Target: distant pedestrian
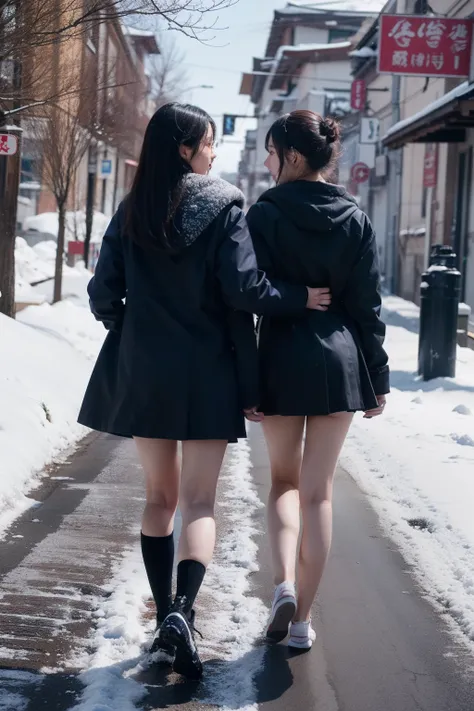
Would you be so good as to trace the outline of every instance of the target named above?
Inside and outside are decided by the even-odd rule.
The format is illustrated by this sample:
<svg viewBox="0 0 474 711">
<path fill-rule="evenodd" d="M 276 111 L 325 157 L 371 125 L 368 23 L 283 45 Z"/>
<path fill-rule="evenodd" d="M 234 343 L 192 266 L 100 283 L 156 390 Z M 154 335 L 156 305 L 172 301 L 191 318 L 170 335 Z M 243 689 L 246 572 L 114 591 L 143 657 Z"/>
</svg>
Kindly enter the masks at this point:
<svg viewBox="0 0 474 711">
<path fill-rule="evenodd" d="M 343 188 L 325 182 L 323 176 L 332 166 L 338 154 L 339 128 L 335 122 L 308 111 L 296 111 L 277 119 L 267 135 L 267 166 L 277 183 L 247 213 L 259 265 L 269 276 L 296 284 L 329 285 L 333 301 L 326 313 L 307 312 L 288 316 L 264 315 L 259 324 L 259 350 L 262 397 L 259 406 L 265 417 L 263 425 L 271 462 L 272 486 L 268 504 L 268 523 L 273 555 L 276 588 L 266 637 L 277 643 L 290 633 L 289 646 L 310 649 L 316 634 L 311 626 L 311 611 L 329 552 L 332 533 L 332 498 L 333 478 L 340 453 L 355 411 L 364 411 L 367 419 L 382 414 L 389 389 L 389 370 L 383 345 L 385 328 L 380 318 L 381 304 L 375 235 L 368 218 Z M 301 543 L 298 550 L 301 511 L 302 517 Z"/>
<path fill-rule="evenodd" d="M 302 314 L 308 308 L 322 308 L 330 301 L 326 289 L 308 289 L 303 285 L 271 285 L 258 269 L 243 210 L 242 192 L 224 181 L 208 177 L 214 158 L 215 125 L 210 116 L 197 107 L 173 103 L 160 108 L 149 122 L 133 187 L 107 229 L 89 292 L 92 311 L 109 331 L 86 393 L 78 421 L 94 429 L 134 439 L 146 477 L 146 505 L 143 518 L 141 542 L 144 561 L 157 610 L 157 630 L 151 650 L 172 662 L 176 672 L 198 679 L 203 671 L 194 640 L 194 603 L 215 548 L 214 506 L 217 481 L 227 444 L 245 436 L 244 410 L 249 419 L 259 420 L 256 343 L 251 313 Z M 172 599 L 172 576 L 174 557 L 173 528 L 179 498 L 183 527 L 179 543 L 176 598 Z M 182 441 L 182 463 L 178 459 L 178 441 Z"/>
</svg>

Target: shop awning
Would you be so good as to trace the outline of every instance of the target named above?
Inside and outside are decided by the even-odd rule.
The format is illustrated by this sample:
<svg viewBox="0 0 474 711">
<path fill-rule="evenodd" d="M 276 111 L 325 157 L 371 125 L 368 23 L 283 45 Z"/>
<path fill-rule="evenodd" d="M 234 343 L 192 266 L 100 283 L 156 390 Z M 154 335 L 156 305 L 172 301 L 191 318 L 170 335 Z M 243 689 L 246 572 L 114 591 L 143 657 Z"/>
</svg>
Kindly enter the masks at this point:
<svg viewBox="0 0 474 711">
<path fill-rule="evenodd" d="M 391 149 L 399 148 L 408 143 L 417 142 L 440 142 L 453 143 L 464 142 L 466 138 L 466 129 L 474 127 L 474 85 L 466 81 L 436 100 L 419 112 L 410 117 L 395 124 L 385 135 L 382 139 L 383 145 Z"/>
</svg>

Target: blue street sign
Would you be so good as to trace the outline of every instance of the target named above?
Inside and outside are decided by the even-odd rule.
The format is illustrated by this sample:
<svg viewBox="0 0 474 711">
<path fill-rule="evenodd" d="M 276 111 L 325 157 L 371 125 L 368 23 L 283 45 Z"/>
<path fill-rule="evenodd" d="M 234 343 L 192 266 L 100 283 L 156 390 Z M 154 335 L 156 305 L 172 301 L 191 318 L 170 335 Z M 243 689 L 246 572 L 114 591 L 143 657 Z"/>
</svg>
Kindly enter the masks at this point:
<svg viewBox="0 0 474 711">
<path fill-rule="evenodd" d="M 101 164 L 101 173 L 103 176 L 112 174 L 112 160 L 110 159 L 102 159 Z"/>
<path fill-rule="evenodd" d="M 236 116 L 232 115 L 224 115 L 223 128 L 223 136 L 229 136 L 234 135 L 235 131 Z"/>
</svg>

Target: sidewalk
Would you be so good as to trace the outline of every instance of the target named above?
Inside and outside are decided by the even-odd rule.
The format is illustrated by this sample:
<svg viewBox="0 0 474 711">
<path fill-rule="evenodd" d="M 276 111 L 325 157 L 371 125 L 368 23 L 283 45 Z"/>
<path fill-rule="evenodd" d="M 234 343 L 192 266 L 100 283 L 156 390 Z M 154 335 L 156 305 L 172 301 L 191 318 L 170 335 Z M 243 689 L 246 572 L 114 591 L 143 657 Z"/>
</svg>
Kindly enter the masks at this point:
<svg viewBox="0 0 474 711">
<path fill-rule="evenodd" d="M 367 422 L 357 416 L 342 459 L 342 465 L 369 495 L 388 533 L 399 546 L 423 587 L 437 602 L 443 612 L 449 615 L 455 627 L 474 641 L 474 531 L 472 507 L 474 499 L 474 352 L 469 349 L 458 349 L 457 375 L 455 379 L 441 379 L 424 383 L 417 377 L 418 309 L 414 305 L 394 297 L 385 299 L 384 317 L 388 325 L 387 346 L 391 362 L 393 388 L 384 417 Z"/>
</svg>

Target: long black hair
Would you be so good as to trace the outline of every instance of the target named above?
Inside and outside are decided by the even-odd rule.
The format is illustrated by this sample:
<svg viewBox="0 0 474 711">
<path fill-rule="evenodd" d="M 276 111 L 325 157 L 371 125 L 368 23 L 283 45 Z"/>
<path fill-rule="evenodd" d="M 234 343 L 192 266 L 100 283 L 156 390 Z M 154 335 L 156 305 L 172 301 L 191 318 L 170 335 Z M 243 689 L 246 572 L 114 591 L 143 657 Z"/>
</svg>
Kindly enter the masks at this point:
<svg viewBox="0 0 474 711">
<path fill-rule="evenodd" d="M 325 118 L 314 112 L 307 110 L 299 110 L 284 115 L 277 119 L 271 127 L 266 137 L 266 147 L 268 151 L 270 139 L 271 139 L 279 158 L 280 166 L 278 177 L 279 182 L 283 170 L 287 152 L 293 149 L 303 155 L 310 169 L 315 172 L 324 172 L 331 168 L 338 154 L 340 143 L 340 129 L 338 123 L 333 118 Z"/>
<path fill-rule="evenodd" d="M 217 129 L 212 118 L 204 111 L 196 106 L 174 102 L 165 105 L 158 109 L 148 124 L 134 181 L 126 202 L 126 232 L 136 243 L 145 248 L 172 250 L 172 235 L 173 219 L 180 201 L 182 179 L 188 173 L 192 172 L 191 166 L 180 156 L 179 148 L 183 144 L 193 150 L 193 156 L 197 153 L 211 125 L 215 137 Z"/>
</svg>

